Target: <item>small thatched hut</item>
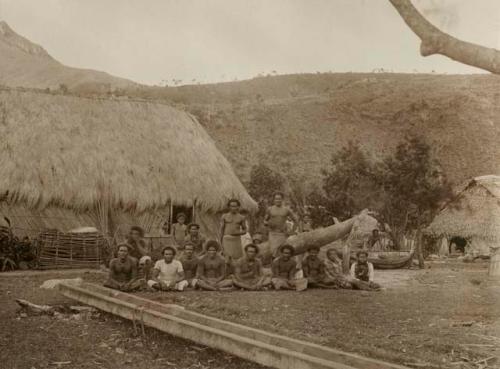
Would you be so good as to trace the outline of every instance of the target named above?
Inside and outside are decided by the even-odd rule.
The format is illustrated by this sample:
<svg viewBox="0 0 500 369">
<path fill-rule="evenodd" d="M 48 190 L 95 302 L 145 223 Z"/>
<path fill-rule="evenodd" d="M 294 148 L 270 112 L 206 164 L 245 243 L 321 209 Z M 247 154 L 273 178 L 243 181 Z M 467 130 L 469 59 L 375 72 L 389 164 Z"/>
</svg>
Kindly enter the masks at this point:
<svg viewBox="0 0 500 369">
<path fill-rule="evenodd" d="M 470 252 L 476 255 L 489 255 L 491 246 L 496 247 L 500 246 L 500 176 L 489 175 L 474 178 L 466 183 L 457 193 L 453 200 L 447 204 L 435 218 L 431 224 L 426 228 L 425 233 L 438 237 L 446 237 L 450 239 L 457 237 L 467 240 L 470 247 Z"/>
<path fill-rule="evenodd" d="M 64 231 L 83 226 L 93 226 L 110 236 L 118 229 L 137 223 L 153 234 L 158 232 L 163 222 L 172 215 L 176 207 L 180 207 L 201 224 L 205 233 L 212 236 L 217 229 L 218 213 L 225 208 L 228 198 L 238 198 L 246 210 L 254 210 L 256 205 L 236 176 L 227 160 L 217 149 L 212 139 L 191 115 L 163 104 L 120 100 L 79 98 L 30 91 L 0 90 L 0 215 L 9 217 L 17 233 L 34 234 L 49 227 Z"/>
</svg>

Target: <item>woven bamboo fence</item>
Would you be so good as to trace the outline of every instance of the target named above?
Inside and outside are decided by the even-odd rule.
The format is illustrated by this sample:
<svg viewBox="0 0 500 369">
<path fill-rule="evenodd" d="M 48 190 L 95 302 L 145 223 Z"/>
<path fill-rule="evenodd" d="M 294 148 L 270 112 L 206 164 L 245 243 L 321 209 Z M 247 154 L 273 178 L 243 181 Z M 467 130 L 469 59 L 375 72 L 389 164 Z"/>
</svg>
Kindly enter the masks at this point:
<svg viewBox="0 0 500 369">
<path fill-rule="evenodd" d="M 87 268 L 98 268 L 105 262 L 108 248 L 108 242 L 101 233 L 64 233 L 56 231 L 46 231 L 38 235 L 38 253 L 37 260 L 39 269 L 64 269 Z"/>
</svg>

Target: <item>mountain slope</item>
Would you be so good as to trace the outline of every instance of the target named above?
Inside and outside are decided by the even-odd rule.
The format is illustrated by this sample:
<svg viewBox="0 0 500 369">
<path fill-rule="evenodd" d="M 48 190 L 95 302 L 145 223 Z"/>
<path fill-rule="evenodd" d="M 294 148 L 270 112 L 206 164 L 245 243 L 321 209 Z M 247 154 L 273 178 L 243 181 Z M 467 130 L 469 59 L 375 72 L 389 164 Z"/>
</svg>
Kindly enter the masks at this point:
<svg viewBox="0 0 500 369">
<path fill-rule="evenodd" d="M 69 88 L 73 88 L 92 85 L 95 89 L 101 86 L 118 87 L 122 88 L 136 85 L 134 82 L 124 79 L 112 76 L 106 73 L 92 70 L 74 68 L 65 66 L 54 59 L 40 46 L 35 44 L 13 31 L 6 22 L 0 20 L 0 85 L 15 87 L 44 88 L 58 88 L 62 83 Z"/>
<path fill-rule="evenodd" d="M 167 102 L 192 113 L 216 141 L 219 148 L 229 160 L 242 180 L 248 180 L 251 167 L 261 161 L 298 179 L 305 184 L 321 182 L 321 169 L 328 165 L 332 153 L 351 141 L 358 141 L 373 158 L 380 158 L 393 150 L 406 134 L 420 134 L 429 142 L 444 171 L 455 185 L 469 178 L 486 174 L 500 174 L 500 76 L 488 75 L 460 75 L 357 73 L 304 74 L 260 77 L 245 81 L 175 87 L 153 87 L 143 86 L 100 72 L 66 67 L 55 60 L 41 47 L 18 35 L 4 22 L 0 22 L 0 85 L 45 88 L 66 84 L 74 95 L 99 96 L 111 87 L 120 88 L 114 94 L 125 99 L 129 97 Z"/>
<path fill-rule="evenodd" d="M 165 92 L 165 98 L 183 103 L 186 109 L 194 113 L 216 141 L 221 150 L 229 159 L 242 179 L 247 180 L 251 166 L 261 160 L 306 182 L 320 183 L 321 169 L 328 165 L 332 153 L 351 141 L 358 141 L 370 155 L 377 159 L 392 151 L 407 134 L 420 134 L 429 142 L 445 173 L 456 184 L 474 176 L 500 173 L 500 77 L 490 75 L 459 76 L 392 74 L 347 74 L 320 74 L 267 77 L 246 81 L 205 86 L 190 86 L 173 88 Z"/>
</svg>

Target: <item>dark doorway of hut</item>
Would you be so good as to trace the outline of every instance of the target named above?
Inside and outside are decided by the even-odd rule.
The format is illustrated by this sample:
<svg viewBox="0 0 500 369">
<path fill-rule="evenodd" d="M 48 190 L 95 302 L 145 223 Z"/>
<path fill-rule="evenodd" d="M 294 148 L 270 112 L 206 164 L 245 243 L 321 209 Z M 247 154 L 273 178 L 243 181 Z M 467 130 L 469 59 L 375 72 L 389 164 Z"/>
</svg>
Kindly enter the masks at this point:
<svg viewBox="0 0 500 369">
<path fill-rule="evenodd" d="M 467 240 L 464 238 L 457 236 L 455 236 L 450 239 L 449 244 L 449 253 L 452 254 L 460 253 L 464 254 L 465 252 L 465 248 L 467 244 Z"/>
<path fill-rule="evenodd" d="M 193 207 L 181 206 L 173 206 L 172 208 L 172 212 L 171 223 L 169 226 L 170 228 L 169 233 L 171 233 L 172 228 L 172 224 L 177 222 L 177 219 L 178 215 L 182 213 L 186 216 L 185 224 L 188 225 L 191 223 L 195 222 L 195 218 L 194 209 Z"/>
</svg>

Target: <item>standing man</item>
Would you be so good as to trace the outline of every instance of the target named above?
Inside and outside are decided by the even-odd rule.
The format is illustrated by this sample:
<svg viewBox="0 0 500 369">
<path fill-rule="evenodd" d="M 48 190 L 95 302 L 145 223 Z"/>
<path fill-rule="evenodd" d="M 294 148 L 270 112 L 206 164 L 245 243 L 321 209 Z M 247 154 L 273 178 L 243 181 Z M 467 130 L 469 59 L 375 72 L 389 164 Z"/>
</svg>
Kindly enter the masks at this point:
<svg viewBox="0 0 500 369">
<path fill-rule="evenodd" d="M 144 256 L 148 255 L 146 243 L 144 240 L 144 230 L 139 226 L 131 226 L 128 237 L 126 243 L 129 248 L 129 255 L 137 260 L 141 259 Z"/>
<path fill-rule="evenodd" d="M 302 221 L 300 225 L 300 229 L 299 232 L 308 232 L 313 230 L 312 221 L 311 215 L 308 213 L 307 212 L 304 216 Z"/>
<path fill-rule="evenodd" d="M 270 278 L 264 276 L 260 259 L 256 258 L 259 248 L 254 244 L 249 244 L 245 246 L 245 256 L 238 260 L 235 264 L 235 271 L 233 277 L 233 282 L 234 286 L 247 290 L 255 291 L 256 290 L 262 290 L 271 284 Z"/>
<path fill-rule="evenodd" d="M 220 234 L 223 236 L 221 241 L 223 254 L 227 264 L 231 267 L 234 262 L 243 256 L 241 237 L 246 234 L 247 230 L 246 223 L 246 219 L 240 212 L 240 202 L 236 199 L 232 199 L 228 201 L 229 212 L 222 215 L 221 221 Z"/>
<path fill-rule="evenodd" d="M 382 251 L 383 249 L 382 241 L 379 230 L 377 229 L 373 229 L 371 235 L 366 242 L 365 245 L 364 249 L 366 249 L 372 251 Z"/>
<path fill-rule="evenodd" d="M 264 224 L 268 227 L 269 231 L 268 242 L 272 253 L 274 257 L 278 256 L 278 248 L 285 243 L 288 237 L 287 226 L 287 221 L 290 217 L 293 221 L 293 226 L 291 234 L 295 232 L 298 222 L 298 218 L 289 207 L 283 205 L 284 197 L 283 193 L 278 192 L 273 195 L 273 205 L 268 208 L 264 220 Z"/>
<path fill-rule="evenodd" d="M 129 255 L 129 247 L 125 244 L 118 245 L 117 258 L 111 259 L 109 266 L 109 275 L 107 280 L 105 281 L 104 286 L 110 288 L 126 292 L 130 292 L 139 289 L 141 286 L 141 281 L 137 277 L 137 260 Z"/>
<path fill-rule="evenodd" d="M 217 241 L 207 241 L 206 249 L 206 253 L 200 260 L 198 264 L 197 275 L 198 282 L 197 283 L 198 287 L 205 290 L 214 291 L 218 291 L 231 288 L 232 286 L 232 279 L 226 279 L 226 264 L 224 258 L 217 254 L 220 247 Z"/>
<path fill-rule="evenodd" d="M 157 261 L 154 266 L 152 279 L 147 282 L 149 286 L 156 289 L 166 291 L 171 291 L 175 290 L 179 291 L 183 291 L 188 284 L 186 280 L 182 264 L 179 260 L 174 260 L 176 252 L 175 248 L 168 246 L 162 250 L 163 259 Z"/>
</svg>

